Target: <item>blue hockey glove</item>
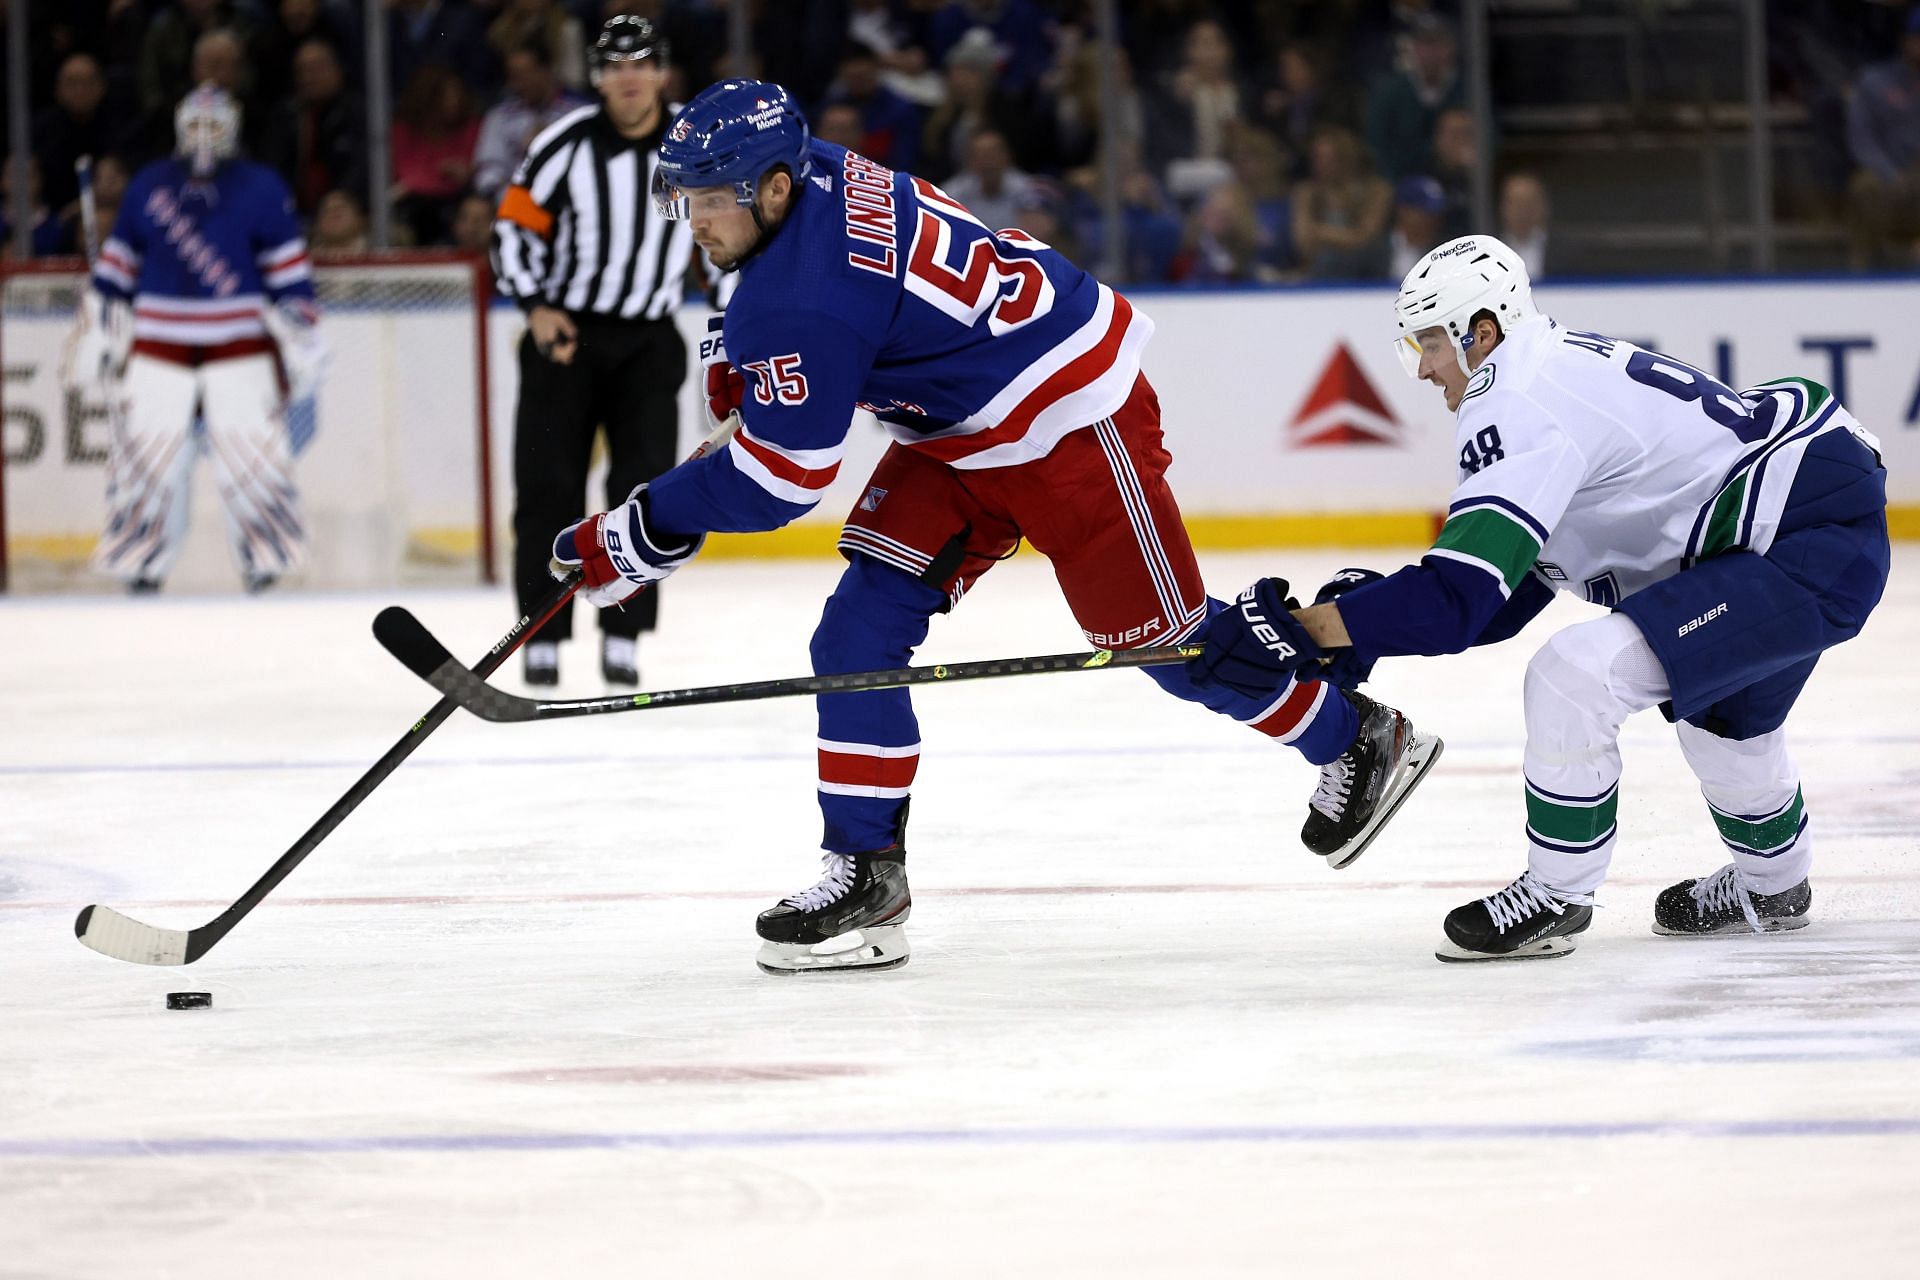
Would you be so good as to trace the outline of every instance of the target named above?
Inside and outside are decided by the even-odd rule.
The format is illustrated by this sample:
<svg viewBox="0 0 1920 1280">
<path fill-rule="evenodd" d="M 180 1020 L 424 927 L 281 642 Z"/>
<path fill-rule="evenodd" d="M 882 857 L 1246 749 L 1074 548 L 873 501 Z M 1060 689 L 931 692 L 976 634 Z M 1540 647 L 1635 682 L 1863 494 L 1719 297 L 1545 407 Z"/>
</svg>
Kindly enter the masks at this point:
<svg viewBox="0 0 1920 1280">
<path fill-rule="evenodd" d="M 622 603 L 645 586 L 663 580 L 697 553 L 704 541 L 704 534 L 687 541 L 683 535 L 669 534 L 649 526 L 646 484 L 640 485 L 622 506 L 568 526 L 555 538 L 550 569 L 555 577 L 563 580 L 569 572 L 579 571 L 584 581 L 583 597 L 601 609 Z"/>
<path fill-rule="evenodd" d="M 1212 616 L 1203 634 L 1204 651 L 1185 665 L 1195 684 L 1203 688 L 1220 685 L 1254 698 L 1274 694 L 1284 687 L 1294 672 L 1324 656 L 1322 651 L 1290 613 L 1290 608 L 1298 605 L 1287 596 L 1288 584 L 1283 578 L 1265 578 L 1247 588 L 1231 606 Z"/>
<path fill-rule="evenodd" d="M 1333 649 L 1322 670 L 1322 678 L 1342 689 L 1353 689 L 1369 678 L 1374 664 L 1372 659 L 1362 660 L 1353 647 L 1342 647 Z M 1337 573 L 1318 590 L 1314 599 L 1315 604 L 1331 603 L 1348 591 L 1383 579 L 1384 575 L 1374 570 L 1362 568 L 1346 568 Z"/>
</svg>

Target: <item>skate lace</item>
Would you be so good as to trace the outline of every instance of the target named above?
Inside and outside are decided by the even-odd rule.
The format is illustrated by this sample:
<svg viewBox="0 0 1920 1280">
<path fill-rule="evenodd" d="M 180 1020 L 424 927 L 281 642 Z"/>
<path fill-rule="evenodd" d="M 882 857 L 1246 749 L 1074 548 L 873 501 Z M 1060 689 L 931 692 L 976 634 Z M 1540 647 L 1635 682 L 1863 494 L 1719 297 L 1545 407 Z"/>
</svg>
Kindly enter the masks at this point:
<svg viewBox="0 0 1920 1280">
<path fill-rule="evenodd" d="M 1561 916 L 1570 905 L 1592 905 L 1592 895 L 1568 895 L 1549 890 L 1528 871 L 1508 887 L 1485 899 L 1491 919 L 1498 931 L 1503 932 L 1511 925 L 1519 924 L 1537 911 L 1547 910 Z"/>
<path fill-rule="evenodd" d="M 826 873 L 818 885 L 785 899 L 785 904 L 806 911 L 816 910 L 836 902 L 850 890 L 855 879 L 856 865 L 853 856 L 829 852 L 822 857 Z"/>
<path fill-rule="evenodd" d="M 1312 808 L 1332 820 L 1338 820 L 1343 814 L 1349 799 L 1356 770 L 1355 762 L 1350 752 L 1321 768 L 1319 781 L 1309 803 Z"/>
<path fill-rule="evenodd" d="M 1761 926 L 1750 895 L 1742 882 L 1737 865 L 1730 863 L 1696 883 L 1690 892 L 1701 914 L 1723 911 L 1737 903 L 1754 932 L 1761 932 Z"/>
</svg>

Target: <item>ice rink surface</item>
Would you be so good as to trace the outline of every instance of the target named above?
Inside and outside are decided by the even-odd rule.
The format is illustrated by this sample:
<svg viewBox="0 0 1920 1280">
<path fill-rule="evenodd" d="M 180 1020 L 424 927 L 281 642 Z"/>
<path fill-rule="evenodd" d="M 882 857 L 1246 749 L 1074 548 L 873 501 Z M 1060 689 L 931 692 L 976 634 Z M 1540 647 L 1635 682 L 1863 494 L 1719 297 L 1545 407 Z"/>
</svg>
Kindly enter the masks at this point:
<svg viewBox="0 0 1920 1280">
<path fill-rule="evenodd" d="M 1815 925 L 1792 935 L 1697 941 L 1650 934 L 1655 892 L 1727 861 L 1666 724 L 1645 716 L 1627 728 L 1619 852 L 1593 928 L 1567 959 L 1464 967 L 1433 960 L 1442 915 L 1522 870 L 1519 691 L 1526 658 L 1546 631 L 1590 612 L 1566 602 L 1510 644 L 1450 659 L 1384 663 L 1374 688 L 1449 742 L 1439 769 L 1363 860 L 1335 874 L 1296 843 L 1314 773 L 1297 756 L 1161 694 L 1136 672 L 1097 672 L 928 689 L 917 696 L 926 746 L 911 830 L 914 960 L 886 975 L 776 980 L 754 969 L 753 914 L 817 879 L 812 704 L 794 699 L 526 726 L 450 721 L 229 938 L 189 969 L 144 969 L 89 953 L 71 935 L 76 909 L 99 901 L 166 927 L 200 925 L 239 894 L 434 701 L 368 634 L 378 606 L 401 601 L 472 661 L 509 625 L 506 594 L 478 590 L 314 597 L 0 598 L 0 1277 L 958 1276 L 1916 1275 L 1920 1264 L 1920 590 L 1903 547 L 1888 597 L 1864 635 L 1823 662 L 1792 723 L 1816 836 Z M 641 666 L 648 688 L 798 674 L 834 565 L 711 562 L 675 578 Z M 929 661 L 1083 648 L 1042 561 L 1023 556 L 992 573 L 922 651 Z M 1217 593 L 1274 570 L 1309 583 L 1364 555 L 1280 552 L 1206 560 Z M 566 648 L 564 695 L 601 693 L 593 645 Z M 168 1012 L 164 993 L 211 990 L 211 1012 Z"/>
</svg>

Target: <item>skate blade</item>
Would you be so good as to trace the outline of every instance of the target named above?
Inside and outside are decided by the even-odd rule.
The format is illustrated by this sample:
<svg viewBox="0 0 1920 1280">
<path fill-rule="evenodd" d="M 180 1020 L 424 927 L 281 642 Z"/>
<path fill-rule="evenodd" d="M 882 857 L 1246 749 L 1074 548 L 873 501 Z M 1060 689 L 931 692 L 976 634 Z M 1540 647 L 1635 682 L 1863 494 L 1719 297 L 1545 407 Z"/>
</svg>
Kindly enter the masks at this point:
<svg viewBox="0 0 1920 1280">
<path fill-rule="evenodd" d="M 1665 928 L 1656 922 L 1651 929 L 1657 936 L 1700 939 L 1746 936 L 1791 931 L 1807 927 L 1811 922 L 1810 916 L 1795 917 L 1763 919 L 1758 930 L 1749 927 L 1744 920 L 1730 923 L 1718 929 L 1705 931 L 1674 930 Z"/>
<path fill-rule="evenodd" d="M 1572 937 L 1557 936 L 1539 940 L 1506 953 L 1489 953 L 1473 951 L 1459 947 L 1449 941 L 1435 951 L 1436 960 L 1446 963 L 1476 963 L 1494 961 L 1507 961 L 1555 958 L 1569 954 L 1576 949 Z"/>
<path fill-rule="evenodd" d="M 1350 842 L 1326 855 L 1327 864 L 1335 870 L 1344 869 L 1360 857 L 1400 807 L 1425 778 L 1444 751 L 1444 742 L 1438 735 L 1415 732 L 1406 754 L 1386 789 L 1373 818 Z"/>
<path fill-rule="evenodd" d="M 802 944 L 763 942 L 755 963 L 764 972 L 778 976 L 839 972 L 880 971 L 901 967 L 910 959 L 910 950 L 903 926 L 893 925 L 851 931 L 818 944 Z"/>
</svg>

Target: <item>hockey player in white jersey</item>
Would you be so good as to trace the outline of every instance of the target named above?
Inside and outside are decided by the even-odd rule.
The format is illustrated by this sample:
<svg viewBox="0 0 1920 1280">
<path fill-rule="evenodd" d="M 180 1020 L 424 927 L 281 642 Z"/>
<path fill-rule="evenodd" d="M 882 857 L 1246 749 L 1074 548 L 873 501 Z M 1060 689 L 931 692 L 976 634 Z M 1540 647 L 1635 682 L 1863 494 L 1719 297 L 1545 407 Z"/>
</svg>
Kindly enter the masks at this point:
<svg viewBox="0 0 1920 1280">
<path fill-rule="evenodd" d="M 176 112 L 177 154 L 145 167 L 130 183 L 111 234 L 99 252 L 68 376 L 74 383 L 106 385 L 113 413 L 107 529 L 95 551 L 94 566 L 139 593 L 157 590 L 176 561 L 186 532 L 193 463 L 203 448 L 211 460 L 235 556 L 248 591 L 259 591 L 300 564 L 306 539 L 293 477 L 285 405 L 312 392 L 325 366 L 307 250 L 285 183 L 269 168 L 235 158 L 240 112 L 227 93 L 210 83 L 191 91 Z"/>
<path fill-rule="evenodd" d="M 1298 666 L 1330 656 L 1359 673 L 1381 656 L 1448 653 L 1510 637 L 1563 589 L 1611 611 L 1555 633 L 1529 663 L 1524 687 L 1527 871 L 1507 888 L 1448 914 L 1441 960 L 1518 959 L 1566 954 L 1588 923 L 1615 844 L 1622 721 L 1657 706 L 1674 724 L 1732 864 L 1659 894 L 1653 928 L 1664 936 L 1795 929 L 1808 923 L 1812 842 L 1798 775 L 1787 753 L 1783 723 L 1823 651 L 1857 634 L 1883 591 L 1890 560 L 1879 444 L 1819 383 L 1789 377 L 1737 393 L 1680 360 L 1601 335 L 1570 330 L 1536 311 L 1522 262 L 1506 244 L 1480 235 L 1438 246 L 1409 272 L 1395 305 L 1401 359 L 1410 374 L 1436 385 L 1457 415 L 1458 480 L 1441 533 L 1419 565 L 1343 584 L 1337 599 L 1288 614 L 1265 579 L 1212 621 L 1195 677 L 1249 689 L 1271 686 Z M 1262 631 L 1247 618 L 1281 619 Z"/>
</svg>

